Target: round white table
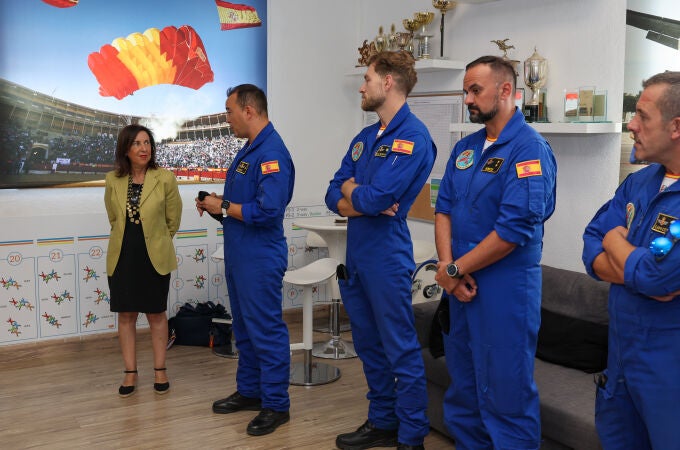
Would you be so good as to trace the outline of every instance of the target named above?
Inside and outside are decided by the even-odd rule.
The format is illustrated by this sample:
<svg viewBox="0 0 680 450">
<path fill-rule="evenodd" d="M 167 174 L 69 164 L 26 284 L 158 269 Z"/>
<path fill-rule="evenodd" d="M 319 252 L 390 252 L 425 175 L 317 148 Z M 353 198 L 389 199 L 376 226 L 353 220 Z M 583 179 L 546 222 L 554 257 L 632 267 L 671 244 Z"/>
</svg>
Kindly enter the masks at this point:
<svg viewBox="0 0 680 450">
<path fill-rule="evenodd" d="M 314 231 L 323 238 L 327 245 L 329 256 L 344 264 L 346 260 L 347 219 L 337 216 L 324 216 L 320 217 L 298 218 L 293 221 L 293 225 L 303 229 Z M 342 340 L 340 336 L 339 311 L 341 297 L 337 281 L 334 277 L 330 282 L 332 294 L 331 315 L 331 339 L 326 342 L 315 343 L 312 355 L 318 357 L 336 359 L 343 359 L 356 357 L 357 355 L 351 342 Z"/>
</svg>

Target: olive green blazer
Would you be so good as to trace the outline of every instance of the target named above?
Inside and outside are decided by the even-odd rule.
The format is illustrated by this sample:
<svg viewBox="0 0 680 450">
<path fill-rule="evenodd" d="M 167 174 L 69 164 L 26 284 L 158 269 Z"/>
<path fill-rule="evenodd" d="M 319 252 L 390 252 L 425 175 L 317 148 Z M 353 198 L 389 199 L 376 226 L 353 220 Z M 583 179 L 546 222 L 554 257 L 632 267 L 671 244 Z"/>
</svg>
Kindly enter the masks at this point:
<svg viewBox="0 0 680 450">
<path fill-rule="evenodd" d="M 140 216 L 148 254 L 155 269 L 159 274 L 164 275 L 177 268 L 177 262 L 175 248 L 172 240 L 180 225 L 182 209 L 182 203 L 175 175 L 167 169 L 150 169 L 146 172 L 140 203 Z M 128 184 L 128 176 L 117 177 L 114 170 L 106 174 L 105 195 L 105 205 L 111 228 L 107 254 L 106 269 L 109 276 L 113 275 L 120 255 L 127 216 L 126 208 Z"/>
</svg>

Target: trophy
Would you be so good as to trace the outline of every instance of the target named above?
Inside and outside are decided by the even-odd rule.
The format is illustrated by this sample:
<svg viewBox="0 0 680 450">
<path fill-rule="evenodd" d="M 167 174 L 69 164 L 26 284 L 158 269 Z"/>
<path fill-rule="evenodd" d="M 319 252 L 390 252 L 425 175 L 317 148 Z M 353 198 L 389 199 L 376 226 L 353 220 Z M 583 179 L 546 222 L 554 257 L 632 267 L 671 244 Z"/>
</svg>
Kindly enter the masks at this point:
<svg viewBox="0 0 680 450">
<path fill-rule="evenodd" d="M 419 46 L 419 50 L 418 54 L 419 59 L 427 59 L 431 58 L 430 49 L 430 43 L 429 39 L 434 35 L 428 35 L 426 30 L 427 26 L 431 23 L 434 18 L 434 12 L 418 12 L 414 14 L 414 18 L 419 22 L 422 27 L 420 33 L 415 37 L 420 40 Z"/>
<path fill-rule="evenodd" d="M 444 59 L 444 23 L 445 15 L 447 11 L 452 9 L 456 6 L 457 2 L 450 0 L 432 0 L 432 4 L 434 8 L 438 9 L 441 13 L 440 34 L 440 58 Z"/>
<path fill-rule="evenodd" d="M 524 79 L 526 86 L 530 88 L 532 92 L 531 97 L 525 107 L 525 116 L 528 122 L 535 122 L 545 117 L 545 114 L 539 114 L 539 109 L 541 89 L 545 84 L 547 80 L 547 60 L 539 55 L 535 47 L 533 54 L 528 59 L 524 61 Z"/>
<path fill-rule="evenodd" d="M 412 43 L 411 42 L 411 37 L 410 33 L 404 32 L 397 32 L 396 35 L 396 43 L 400 51 L 405 51 L 407 46 Z"/>
<path fill-rule="evenodd" d="M 383 34 L 383 28 L 384 27 L 380 26 L 378 35 L 375 37 L 374 42 L 376 50 L 378 53 L 383 51 L 387 49 L 388 42 L 388 38 L 387 36 Z"/>
<path fill-rule="evenodd" d="M 499 50 L 503 51 L 503 55 L 502 58 L 510 62 L 513 66 L 516 75 L 519 76 L 518 68 L 519 61 L 510 59 L 507 55 L 507 50 L 516 48 L 508 43 L 509 39 L 510 38 L 506 38 L 501 40 L 491 40 L 490 42 L 494 43 L 498 46 Z"/>
<path fill-rule="evenodd" d="M 391 25 L 391 30 L 389 35 L 388 36 L 388 45 L 387 49 L 390 51 L 395 51 L 398 49 L 397 40 L 396 28 L 394 23 L 392 24 Z"/>
<path fill-rule="evenodd" d="M 419 56 L 419 48 L 413 44 L 414 39 L 418 38 L 414 36 L 414 32 L 420 27 L 420 22 L 416 18 L 412 19 L 403 19 L 403 25 L 405 29 L 409 32 L 409 43 L 406 49 L 407 51 L 411 52 L 416 60 Z"/>
</svg>

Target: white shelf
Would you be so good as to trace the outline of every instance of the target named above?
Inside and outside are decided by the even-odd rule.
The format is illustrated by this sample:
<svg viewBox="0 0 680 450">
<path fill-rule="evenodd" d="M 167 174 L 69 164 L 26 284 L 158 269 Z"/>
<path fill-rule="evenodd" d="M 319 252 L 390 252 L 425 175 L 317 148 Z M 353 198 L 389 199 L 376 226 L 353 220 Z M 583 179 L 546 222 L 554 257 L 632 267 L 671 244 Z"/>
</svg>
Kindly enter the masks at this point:
<svg viewBox="0 0 680 450">
<path fill-rule="evenodd" d="M 530 126 L 540 133 L 545 134 L 598 134 L 621 133 L 622 122 L 592 123 L 568 123 L 558 122 L 556 123 L 529 123 Z M 474 132 L 482 128 L 483 124 L 465 123 L 452 123 L 450 126 L 450 132 Z"/>
<path fill-rule="evenodd" d="M 464 70 L 466 63 L 460 61 L 443 59 L 425 59 L 421 60 L 417 60 L 415 64 L 415 68 L 418 73 L 425 73 L 443 71 L 457 71 Z M 356 67 L 349 73 L 346 75 L 364 75 L 367 69 L 364 65 L 360 67 Z"/>
</svg>

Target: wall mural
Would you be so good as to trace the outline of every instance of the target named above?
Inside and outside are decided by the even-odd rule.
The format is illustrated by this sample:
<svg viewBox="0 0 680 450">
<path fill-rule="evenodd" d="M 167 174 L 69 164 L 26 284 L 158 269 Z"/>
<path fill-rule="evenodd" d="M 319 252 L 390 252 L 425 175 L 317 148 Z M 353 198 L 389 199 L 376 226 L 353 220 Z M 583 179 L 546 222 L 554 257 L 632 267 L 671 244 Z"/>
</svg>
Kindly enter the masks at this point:
<svg viewBox="0 0 680 450">
<path fill-rule="evenodd" d="M 49 186 L 102 180 L 106 172 L 111 170 L 118 130 L 129 123 L 141 123 L 151 128 L 159 144 L 157 158 L 160 164 L 173 170 L 180 180 L 219 182 L 242 143 L 231 135 L 224 111 L 226 89 L 237 84 L 254 83 L 266 91 L 266 0 L 250 0 L 234 3 L 218 0 L 149 0 L 141 2 L 134 0 L 27 0 L 0 2 L 0 188 Z"/>
<path fill-rule="evenodd" d="M 633 142 L 630 138 L 626 125 L 635 113 L 635 106 L 642 90 L 642 81 L 657 73 L 667 70 L 676 71 L 680 70 L 680 11 L 677 6 L 677 0 L 627 0 L 626 29 L 626 47 L 623 104 L 623 122 L 621 156 L 620 182 L 629 174 L 645 166 L 646 162 L 637 160 L 634 155 Z"/>
</svg>

